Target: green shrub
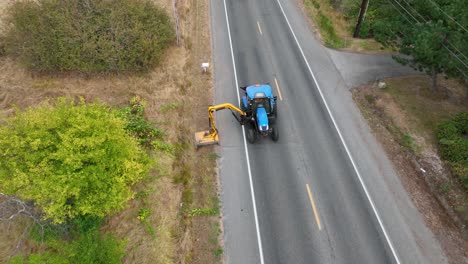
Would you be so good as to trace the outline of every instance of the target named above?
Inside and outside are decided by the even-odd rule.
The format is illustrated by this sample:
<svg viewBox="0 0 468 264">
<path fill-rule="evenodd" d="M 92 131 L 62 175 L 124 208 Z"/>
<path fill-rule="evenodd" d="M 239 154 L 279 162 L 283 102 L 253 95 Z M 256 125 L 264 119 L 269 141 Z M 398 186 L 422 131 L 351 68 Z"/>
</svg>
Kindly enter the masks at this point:
<svg viewBox="0 0 468 264">
<path fill-rule="evenodd" d="M 19 264 L 23 263 L 36 264 L 41 264 L 45 263 L 52 264 L 71 264 L 94 263 L 119 264 L 124 254 L 124 241 L 119 241 L 113 236 L 100 234 L 99 230 L 94 229 L 80 235 L 74 240 L 70 242 L 56 240 L 52 243 L 46 245 L 50 247 L 48 251 L 41 253 L 32 254 L 27 256 L 16 256 L 12 258 L 11 263 Z"/>
<path fill-rule="evenodd" d="M 458 114 L 451 119 L 439 125 L 437 129 L 437 135 L 439 146 L 439 150 L 443 159 L 447 160 L 451 166 L 454 173 L 461 180 L 465 187 L 468 187 L 468 139 L 467 135 L 468 131 L 468 112 L 463 112 Z"/>
<path fill-rule="evenodd" d="M 437 137 L 439 141 L 440 151 L 443 158 L 451 162 L 459 162 L 468 160 L 468 139 L 466 138 L 468 122 L 468 113 L 462 112 L 451 119 L 439 125 L 437 131 Z"/>
<path fill-rule="evenodd" d="M 78 104 L 66 98 L 60 98 L 55 101 L 22 111 L 17 111 L 16 115 L 0 123 L 0 192 L 18 196 L 25 200 L 33 200 L 38 208 L 41 208 L 46 217 L 56 223 L 62 223 L 81 215 L 103 217 L 124 207 L 125 203 L 133 197 L 131 186 L 146 176 L 150 166 L 150 160 L 146 153 L 141 150 L 135 139 L 124 130 L 125 121 L 106 105 L 98 102 L 86 104 L 82 99 Z"/>
<path fill-rule="evenodd" d="M 152 212 L 151 211 L 150 209 L 146 208 L 141 208 L 138 213 L 137 219 L 138 218 L 141 222 L 145 222 L 148 218 L 149 217 L 150 217 Z"/>
<path fill-rule="evenodd" d="M 50 252 L 46 252 L 46 253 L 39 254 L 35 253 L 30 255 L 26 257 L 21 255 L 16 256 L 11 259 L 9 263 L 12 264 L 45 264 L 43 263 L 50 264 L 67 264 L 72 263 L 63 256 L 55 253 Z"/>
<path fill-rule="evenodd" d="M 65 236 L 69 234 L 69 226 L 65 225 L 66 224 L 57 225 L 45 222 L 41 224 L 43 225 L 42 226 L 38 224 L 34 224 L 29 232 L 29 238 L 34 241 L 40 243 L 45 243 L 60 239 Z"/>
<path fill-rule="evenodd" d="M 56 0 L 36 0 L 15 1 L 8 11 L 8 16 L 5 24 L 10 25 L 4 38 L 6 53 L 17 57 L 30 69 L 41 72 L 64 71 L 77 71 L 87 73 L 133 71 L 143 71 L 151 68 L 158 64 L 165 50 L 174 41 L 174 31 L 168 15 L 151 1 L 147 0 L 70 0 L 66 1 Z"/>
<path fill-rule="evenodd" d="M 151 142 L 155 139 L 160 139 L 163 137 L 163 133 L 161 130 L 154 128 L 155 124 L 146 120 L 145 115 L 145 101 L 138 96 L 134 96 L 130 101 L 130 106 L 120 109 L 118 113 L 122 118 L 126 120 L 125 129 L 126 131 L 136 137 L 139 144 L 146 146 L 152 146 Z"/>
<path fill-rule="evenodd" d="M 468 134 L 468 112 L 461 112 L 453 118 L 453 120 L 457 129 L 458 129 L 459 133 L 465 136 Z"/>
<path fill-rule="evenodd" d="M 341 48 L 345 46 L 345 44 L 343 40 L 337 35 L 333 24 L 330 19 L 326 16 L 319 10 L 318 13 L 318 23 L 321 30 L 322 36 L 323 34 L 325 44 L 329 47 L 334 48 Z"/>
<path fill-rule="evenodd" d="M 72 225 L 75 233 L 78 234 L 82 234 L 95 230 L 99 229 L 99 228 L 102 224 L 104 219 L 100 217 L 89 215 L 80 215 L 72 220 Z"/>
<path fill-rule="evenodd" d="M 318 0 L 311 0 L 314 7 L 314 8 L 318 10 L 319 8 L 320 10 L 320 4 L 316 1 Z"/>
<path fill-rule="evenodd" d="M 468 161 L 463 162 L 451 163 L 452 171 L 453 171 L 455 175 L 457 175 L 464 186 L 468 188 Z"/>
<path fill-rule="evenodd" d="M 223 253 L 223 248 L 221 247 L 217 247 L 214 252 L 214 255 L 217 257 L 221 257 Z"/>
<path fill-rule="evenodd" d="M 121 263 L 121 260 L 124 254 L 124 247 L 125 243 L 123 241 L 119 241 L 113 236 L 109 235 L 105 236 L 100 234 L 98 230 L 94 230 L 85 234 L 65 247 L 63 250 L 64 255 L 69 259 L 69 263 L 103 263 L 116 264 Z"/>
</svg>

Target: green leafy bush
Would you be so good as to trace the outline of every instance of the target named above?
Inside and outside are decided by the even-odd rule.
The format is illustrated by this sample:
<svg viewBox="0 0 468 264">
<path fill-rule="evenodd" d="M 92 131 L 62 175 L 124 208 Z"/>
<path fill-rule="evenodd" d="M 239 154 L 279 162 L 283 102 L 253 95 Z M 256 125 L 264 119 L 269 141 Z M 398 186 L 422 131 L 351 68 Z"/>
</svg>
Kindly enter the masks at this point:
<svg viewBox="0 0 468 264">
<path fill-rule="evenodd" d="M 66 1 L 56 0 L 35 0 L 15 1 L 9 9 L 6 25 L 10 25 L 4 37 L 5 49 L 7 54 L 19 57 L 24 64 L 31 69 L 42 72 L 63 71 L 78 71 L 86 73 L 105 72 L 138 71 L 146 70 L 157 65 L 166 49 L 174 40 L 174 31 L 168 16 L 164 11 L 156 6 L 153 1 L 145 0 L 70 0 Z"/>
<path fill-rule="evenodd" d="M 468 116 L 468 112 L 463 112 L 458 114 L 451 119 L 439 125 L 437 131 L 437 136 L 439 144 L 439 150 L 443 159 L 447 160 L 451 164 L 452 170 L 461 180 L 465 187 L 468 187 Z"/>
<path fill-rule="evenodd" d="M 155 139 L 160 139 L 163 137 L 163 133 L 161 130 L 154 128 L 155 124 L 146 120 L 145 115 L 145 102 L 138 96 L 134 96 L 130 101 L 130 106 L 120 109 L 118 113 L 126 122 L 124 127 L 126 131 L 136 137 L 137 141 L 142 145 L 147 146 L 152 146 L 151 142 Z"/>
<path fill-rule="evenodd" d="M 27 263 L 32 264 L 40 264 L 44 263 L 55 264 L 70 264 L 93 263 L 119 264 L 124 254 L 124 249 L 125 243 L 116 239 L 113 235 L 101 235 L 97 229 L 93 229 L 78 236 L 75 240 L 68 242 L 55 240 L 57 241 L 47 243 L 49 250 L 43 253 L 37 253 L 26 256 L 16 256 L 9 262 L 17 264 Z"/>
<path fill-rule="evenodd" d="M 313 5 L 315 9 L 320 9 L 320 4 L 316 1 L 318 0 L 311 0 L 312 4 Z"/>
<path fill-rule="evenodd" d="M 142 222 L 146 221 L 147 219 L 151 214 L 152 213 L 150 209 L 146 208 L 141 208 L 138 213 L 138 214 L 137 218 Z"/>
<path fill-rule="evenodd" d="M 123 208 L 125 202 L 132 198 L 133 193 L 129 187 L 147 175 L 150 164 L 147 154 L 142 151 L 135 140 L 124 130 L 125 122 L 114 110 L 99 102 L 87 104 L 82 100 L 76 104 L 72 101 L 64 98 L 60 98 L 55 101 L 22 111 L 17 111 L 16 115 L 5 120 L 4 124 L 0 125 L 0 191 L 20 197 L 25 200 L 33 200 L 42 210 L 47 218 L 58 224 L 81 215 L 101 217 Z"/>
<path fill-rule="evenodd" d="M 74 218 L 72 222 L 72 229 L 73 233 L 80 234 L 84 234 L 91 231 L 100 229 L 104 219 L 100 217 L 89 215 L 81 215 L 79 216 Z"/>
<path fill-rule="evenodd" d="M 63 251 L 70 263 L 103 263 L 116 264 L 121 263 L 121 260 L 124 255 L 124 247 L 125 243 L 123 241 L 119 241 L 113 236 L 109 235 L 105 236 L 100 234 L 98 230 L 94 230 L 81 235 L 78 239 L 72 242 L 63 249 Z"/>
<path fill-rule="evenodd" d="M 337 35 L 333 24 L 331 20 L 319 10 L 318 11 L 318 22 L 326 45 L 332 48 L 341 48 L 345 46 L 345 44 L 343 40 Z"/>
</svg>

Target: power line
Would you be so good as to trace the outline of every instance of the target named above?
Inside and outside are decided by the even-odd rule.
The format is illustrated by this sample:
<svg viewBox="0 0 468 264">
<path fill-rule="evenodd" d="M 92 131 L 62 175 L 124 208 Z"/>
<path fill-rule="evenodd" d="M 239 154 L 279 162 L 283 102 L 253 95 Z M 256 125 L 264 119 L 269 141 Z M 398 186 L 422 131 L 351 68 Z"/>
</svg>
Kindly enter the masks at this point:
<svg viewBox="0 0 468 264">
<path fill-rule="evenodd" d="M 464 71 L 459 68 L 459 67 L 455 65 L 454 67 L 467 79 L 468 79 L 468 75 L 467 74 L 466 75 Z"/>
<path fill-rule="evenodd" d="M 451 50 L 444 44 L 442 42 L 442 44 L 446 50 L 447 49 L 452 56 L 456 58 L 467 68 L 468 68 L 468 65 L 461 59 Z M 416 23 L 420 24 L 420 21 L 413 16 L 412 13 L 411 13 L 396 0 L 394 0 L 402 9 L 416 21 Z M 411 25 L 413 25 L 415 24 L 411 22 L 406 15 L 403 14 L 392 2 L 392 0 L 387 1 L 401 14 Z M 456 66 L 455 66 L 466 78 L 467 76 L 461 69 Z M 465 55 L 464 54 L 460 52 L 460 54 L 462 54 L 465 58 Z M 416 10 L 415 11 L 421 16 Z"/>
<path fill-rule="evenodd" d="M 411 24 L 412 24 L 410 20 L 404 15 L 403 14 L 392 2 L 391 0 L 389 2 L 395 9 L 396 10 L 398 11 L 403 18 Z"/>
<path fill-rule="evenodd" d="M 462 25 L 458 22 L 451 16 L 446 13 L 441 7 L 440 9 L 440 6 L 432 0 L 429 0 L 432 4 L 436 6 L 439 10 L 453 21 L 458 25 L 465 31 L 468 32 L 468 30 Z"/>
<path fill-rule="evenodd" d="M 408 5 L 408 7 L 412 10 L 425 22 L 427 22 L 423 16 L 418 12 L 417 11 L 416 9 L 412 7 L 410 3 L 409 4 L 406 0 L 402 0 Z"/>
<path fill-rule="evenodd" d="M 412 7 L 410 3 L 409 3 L 405 0 L 401 0 L 403 1 L 407 4 L 409 8 L 413 11 L 426 23 L 428 22 L 416 9 Z M 450 43 L 451 42 L 445 41 L 454 49 L 466 60 L 468 60 L 468 59 L 457 47 Z M 412 16 L 419 24 L 421 22 L 417 20 L 417 19 Z M 406 8 L 405 11 L 407 11 Z M 451 52 L 450 49 L 449 51 Z M 464 63 L 463 64 L 466 66 Z"/>
<path fill-rule="evenodd" d="M 395 1 L 396 3 L 410 15 L 417 23 L 420 23 L 409 11 L 400 4 L 401 3 L 396 0 Z M 410 23 L 412 24 L 411 21 Z"/>
<path fill-rule="evenodd" d="M 467 60 L 468 60 L 468 56 L 467 58 L 457 47 L 453 45 L 449 42 L 446 42 L 453 48 L 462 56 Z"/>
<path fill-rule="evenodd" d="M 468 32 L 468 30 L 451 16 L 449 15 L 442 9 L 432 0 L 428 0 L 434 5 L 435 5 L 437 9 L 438 9 L 445 15 L 453 21 L 464 30 L 467 32 Z M 425 21 L 424 17 L 414 8 L 412 7 L 410 3 L 409 4 L 406 0 L 402 0 L 408 5 L 409 8 L 418 14 L 419 17 L 424 21 Z"/>
<path fill-rule="evenodd" d="M 468 70 L 468 65 L 464 63 L 464 61 L 459 58 L 452 50 L 448 49 L 446 45 L 445 44 L 441 44 L 451 53 L 451 55 L 456 57 Z"/>
<path fill-rule="evenodd" d="M 450 53 L 450 54 L 456 58 L 467 68 L 468 68 L 468 65 L 461 59 L 451 50 L 444 44 L 442 42 L 442 44 L 446 50 L 447 49 Z M 416 21 L 416 23 L 420 24 L 421 22 L 413 16 L 411 12 L 410 12 L 396 0 L 394 0 L 402 9 Z M 402 15 L 405 17 L 396 7 L 396 6 L 392 4 L 397 10 Z M 414 9 L 417 14 L 422 17 L 422 15 Z M 460 52 L 461 55 L 466 58 L 466 56 L 462 53 Z M 413 23 L 412 23 L 407 19 L 409 23 L 413 25 Z M 425 21 L 423 18 L 424 22 L 426 22 L 428 21 Z M 449 43 L 449 44 L 453 46 L 453 45 Z M 402 1 L 404 1 L 407 3 L 405 0 Z"/>
</svg>

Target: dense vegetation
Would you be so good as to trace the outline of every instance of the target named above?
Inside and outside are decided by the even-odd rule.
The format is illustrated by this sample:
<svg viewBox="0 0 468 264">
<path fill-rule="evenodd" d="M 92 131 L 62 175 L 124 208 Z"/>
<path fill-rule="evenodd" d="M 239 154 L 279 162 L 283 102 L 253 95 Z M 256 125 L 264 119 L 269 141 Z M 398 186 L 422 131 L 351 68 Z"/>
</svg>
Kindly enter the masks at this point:
<svg viewBox="0 0 468 264">
<path fill-rule="evenodd" d="M 162 140 L 163 132 L 159 129 L 155 128 L 155 124 L 151 123 L 146 120 L 145 111 L 145 102 L 138 96 L 134 96 L 130 101 L 130 106 L 124 107 L 119 110 L 117 114 L 125 120 L 126 120 L 124 128 L 127 132 L 134 136 L 139 144 L 146 147 L 151 147 L 155 139 Z"/>
<path fill-rule="evenodd" d="M 304 0 L 304 4 L 307 10 L 312 14 L 312 18 L 317 25 L 319 29 L 326 46 L 333 48 L 341 48 L 345 47 L 345 42 L 338 36 L 336 32 L 332 21 L 323 11 L 320 4 L 317 0 Z"/>
<path fill-rule="evenodd" d="M 122 208 L 133 195 L 130 187 L 145 176 L 149 168 L 149 159 L 139 146 L 135 138 L 129 135 L 125 129 L 126 122 L 117 112 L 98 102 L 86 104 L 83 100 L 77 103 L 64 98 L 60 98 L 55 101 L 22 111 L 17 111 L 16 115 L 6 120 L 0 127 L 0 191 L 10 195 L 18 196 L 24 200 L 32 200 L 42 210 L 45 218 L 59 224 L 80 216 L 90 216 L 103 217 Z"/>
<path fill-rule="evenodd" d="M 30 69 L 41 72 L 68 71 L 77 71 L 86 73 L 105 72 L 138 71 L 146 70 L 158 64 L 165 49 L 174 41 L 174 31 L 169 18 L 165 12 L 148 0 L 37 0 L 16 1 L 8 10 L 8 18 L 5 24 L 10 25 L 3 38 L 6 53 L 19 58 Z"/>
<path fill-rule="evenodd" d="M 468 112 L 462 112 L 451 119 L 439 125 L 437 135 L 439 142 L 439 149 L 443 159 L 449 162 L 454 173 L 461 181 L 466 188 L 468 188 Z"/>
<path fill-rule="evenodd" d="M 44 230 L 37 226 L 31 231 L 31 237 L 36 243 L 40 243 L 49 250 L 39 253 L 34 253 L 27 256 L 18 255 L 12 258 L 10 264 L 34 263 L 63 264 L 100 263 L 116 264 L 121 263 L 121 260 L 124 255 L 124 241 L 120 241 L 111 235 L 101 234 L 99 228 L 102 223 L 102 218 L 79 216 L 68 224 L 64 225 L 48 225 Z"/>
<path fill-rule="evenodd" d="M 398 61 L 409 65 L 417 69 L 424 71 L 433 77 L 433 89 L 437 89 L 437 74 L 442 73 L 451 76 L 467 78 L 468 74 L 468 29 L 468 7 L 465 0 L 404 0 L 371 0 L 360 33 L 361 38 L 372 37 L 386 46 L 391 46 L 407 57 L 395 57 Z M 342 0 L 331 0 L 334 6 L 342 10 L 345 16 L 349 19 L 350 23 L 354 25 L 362 1 Z"/>
</svg>

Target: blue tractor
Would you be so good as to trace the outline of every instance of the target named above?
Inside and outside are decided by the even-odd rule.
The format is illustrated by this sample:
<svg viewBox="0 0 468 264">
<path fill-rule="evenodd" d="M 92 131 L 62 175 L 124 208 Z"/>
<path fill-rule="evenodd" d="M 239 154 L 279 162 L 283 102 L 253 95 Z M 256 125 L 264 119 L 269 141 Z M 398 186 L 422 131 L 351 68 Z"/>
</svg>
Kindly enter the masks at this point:
<svg viewBox="0 0 468 264">
<path fill-rule="evenodd" d="M 278 130 L 275 124 L 277 117 L 277 97 L 273 95 L 271 86 L 267 84 L 256 84 L 254 85 L 239 87 L 246 92 L 242 97 L 241 110 L 245 112 L 245 116 L 242 116 L 243 122 L 246 126 L 247 140 L 251 143 L 255 143 L 260 136 L 270 136 L 275 143 L 278 140 L 279 136 Z"/>
</svg>

